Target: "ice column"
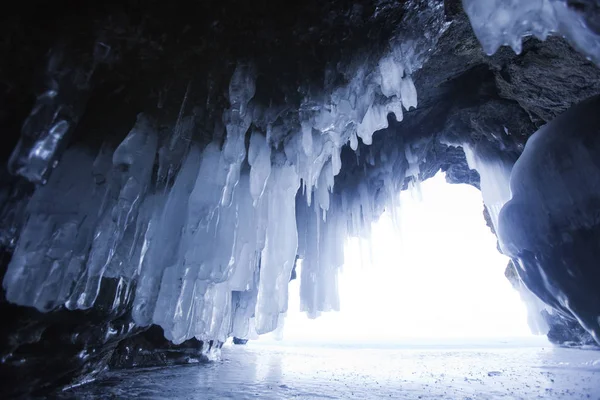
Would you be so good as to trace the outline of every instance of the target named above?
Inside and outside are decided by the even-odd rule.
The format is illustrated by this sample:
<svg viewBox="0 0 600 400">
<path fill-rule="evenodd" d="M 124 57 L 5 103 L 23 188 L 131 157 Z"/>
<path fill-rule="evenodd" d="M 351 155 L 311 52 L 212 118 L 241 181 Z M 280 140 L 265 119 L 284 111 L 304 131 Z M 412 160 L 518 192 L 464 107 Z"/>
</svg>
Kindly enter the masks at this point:
<svg viewBox="0 0 600 400">
<path fill-rule="evenodd" d="M 268 219 L 266 231 L 266 242 L 261 257 L 259 292 L 256 307 L 256 320 L 257 332 L 260 334 L 272 331 L 277 327 L 280 314 L 287 312 L 288 284 L 296 256 L 298 241 L 295 210 L 295 197 L 299 187 L 299 179 L 294 167 L 289 165 L 273 167 L 267 186 L 268 202 Z"/>
<path fill-rule="evenodd" d="M 229 87 L 229 99 L 231 107 L 223 113 L 223 122 L 226 128 L 227 134 L 225 143 L 223 147 L 223 155 L 224 161 L 228 166 L 226 182 L 223 192 L 221 203 L 224 205 L 230 204 L 233 195 L 233 191 L 239 179 L 241 164 L 246 158 L 246 153 L 245 136 L 252 121 L 252 117 L 248 110 L 248 104 L 254 95 L 256 90 L 254 78 L 251 67 L 238 65 L 235 70 L 231 79 Z"/>
<path fill-rule="evenodd" d="M 150 120 L 145 115 L 140 114 L 134 127 L 115 151 L 112 158 L 112 170 L 110 186 L 106 195 L 105 203 L 101 209 L 102 214 L 92 242 L 84 273 L 78 280 L 67 306 L 71 308 L 86 309 L 92 307 L 100 289 L 101 280 L 120 242 L 123 238 L 127 229 L 137 218 L 138 212 L 149 186 L 157 148 L 157 134 Z"/>
<path fill-rule="evenodd" d="M 200 163 L 201 154 L 197 147 L 193 145 L 187 155 L 171 189 L 166 196 L 166 200 L 158 205 L 150 222 L 150 226 L 144 238 L 146 250 L 145 256 L 140 262 L 140 275 L 138 280 L 133 312 L 134 319 L 139 325 L 146 326 L 151 323 L 165 268 L 181 262 L 182 246 L 182 240 L 188 212 L 189 198 L 195 183 Z"/>
<path fill-rule="evenodd" d="M 462 145 L 470 169 L 476 170 L 480 176 L 480 185 L 482 196 L 496 232 L 498 228 L 498 216 L 503 205 L 510 200 L 511 195 L 509 183 L 513 162 L 498 154 L 486 154 L 481 146 L 475 146 L 467 144 Z"/>
<path fill-rule="evenodd" d="M 300 197 L 297 203 L 297 212 L 299 243 L 298 254 L 302 261 L 300 294 L 301 298 L 301 311 L 306 311 L 309 317 L 314 318 L 318 317 L 320 312 L 339 311 L 338 285 L 337 281 L 338 271 L 344 262 L 344 243 L 347 236 L 345 215 L 339 214 L 337 204 L 328 215 L 327 221 L 322 220 L 319 207 L 315 204 L 309 206 Z"/>
</svg>

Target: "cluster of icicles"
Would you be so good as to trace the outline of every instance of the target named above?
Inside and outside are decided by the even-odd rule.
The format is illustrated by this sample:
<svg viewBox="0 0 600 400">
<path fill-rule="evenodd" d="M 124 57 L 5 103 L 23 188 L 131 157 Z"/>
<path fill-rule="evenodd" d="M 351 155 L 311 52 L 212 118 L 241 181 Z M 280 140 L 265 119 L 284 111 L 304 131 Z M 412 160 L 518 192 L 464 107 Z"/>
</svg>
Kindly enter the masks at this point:
<svg viewBox="0 0 600 400">
<path fill-rule="evenodd" d="M 356 151 L 359 138 L 369 146 L 374 132 L 387 127 L 390 112 L 400 121 L 404 110 L 417 105 L 416 89 L 410 76 L 395 56 L 385 56 L 373 74 L 360 67 L 347 85 L 336 89 L 325 106 L 307 98 L 299 110 L 297 134 L 281 135 L 282 124 L 262 124 L 266 129 L 257 129 L 270 111 L 260 110 L 251 101 L 256 91 L 252 67 L 238 65 L 229 83 L 229 108 L 222 113 L 226 134 L 223 145 L 213 142 L 202 148 L 191 140 L 194 118 L 180 116 L 169 138 L 161 138 L 149 117 L 141 113 L 134 127 L 116 148 L 104 145 L 97 154 L 81 146 L 68 149 L 46 184 L 37 188 L 27 207 L 27 217 L 3 283 L 9 301 L 45 312 L 64 306 L 69 309 L 88 309 L 96 305 L 103 285 L 110 281 L 116 287 L 112 307 L 115 311 L 130 303 L 136 325 L 160 324 L 167 338 L 178 344 L 189 338 L 225 340 L 229 335 L 245 338 L 275 330 L 282 323 L 288 301 L 288 285 L 297 257 L 303 258 L 301 307 L 312 316 L 338 308 L 337 273 L 343 262 L 344 243 L 349 234 L 366 236 L 375 215 L 373 192 L 362 182 L 355 194 L 335 193 L 334 178 L 341 171 L 341 147 L 348 143 Z M 418 160 L 411 158 L 413 176 L 418 174 Z M 31 158 L 39 161 L 41 152 L 32 150 Z"/>
<path fill-rule="evenodd" d="M 337 273 L 343 262 L 344 242 L 348 236 L 370 237 L 370 224 L 381 211 L 381 195 L 394 214 L 398 182 L 418 174 L 419 159 L 409 149 L 382 149 L 376 187 L 362 176 L 350 191 L 333 187 L 342 167 L 341 150 L 347 143 L 356 152 L 359 137 L 365 145 L 371 145 L 373 133 L 387 127 L 390 112 L 401 122 L 403 110 L 417 106 L 417 93 L 410 74 L 418 69 L 447 26 L 443 17 L 443 1 L 428 0 L 426 9 L 418 7 L 419 2 L 407 2 L 407 24 L 401 28 L 404 44 L 381 59 L 374 71 L 364 65 L 346 74 L 346 84 L 333 90 L 324 103 L 323 98 L 305 98 L 294 117 L 287 121 L 277 107 L 262 107 L 254 102 L 255 80 L 251 66 L 237 66 L 229 86 L 229 108 L 223 111 L 224 144 L 214 142 L 202 147 L 193 141 L 194 117 L 180 115 L 169 138 L 160 137 L 149 117 L 140 115 L 134 127 L 116 149 L 105 144 L 98 153 L 74 146 L 65 152 L 46 184 L 37 188 L 27 207 L 27 217 L 3 282 L 8 301 L 46 312 L 64 306 L 69 309 L 89 309 L 101 302 L 118 314 L 131 306 L 133 319 L 138 326 L 161 325 L 167 338 L 178 344 L 189 338 L 225 340 L 229 335 L 246 338 L 276 330 L 287 310 L 288 285 L 297 257 L 302 258 L 301 307 L 311 316 L 338 308 Z M 548 33 L 560 32 L 597 62 L 597 36 L 586 27 L 582 17 L 558 0 L 519 1 L 515 0 L 462 0 L 477 35 L 489 54 L 505 43 L 520 51 L 522 36 L 533 34 L 544 40 Z M 23 129 L 24 135 L 11 158 L 12 170 L 34 182 L 44 182 L 47 171 L 51 171 L 58 148 L 71 125 L 55 88 L 40 96 Z M 496 227 L 499 210 L 510 197 L 508 178 L 513 163 L 484 159 L 466 145 L 469 166 L 480 171 L 485 202 Z M 416 20 L 433 26 L 417 26 Z"/>
</svg>

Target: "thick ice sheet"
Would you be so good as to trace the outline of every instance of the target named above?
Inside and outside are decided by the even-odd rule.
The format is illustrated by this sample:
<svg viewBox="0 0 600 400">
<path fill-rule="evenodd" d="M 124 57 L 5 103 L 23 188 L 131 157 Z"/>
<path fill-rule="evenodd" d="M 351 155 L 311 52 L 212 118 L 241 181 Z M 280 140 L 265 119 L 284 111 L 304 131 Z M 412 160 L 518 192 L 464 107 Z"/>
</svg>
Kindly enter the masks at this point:
<svg viewBox="0 0 600 400">
<path fill-rule="evenodd" d="M 222 360 L 205 365 L 110 373 L 105 380 L 61 393 L 63 399 L 128 398 L 161 399 L 281 399 L 293 398 L 314 399 L 378 399 L 383 398 L 406 399 L 531 399 L 538 398 L 567 399 L 597 399 L 600 394 L 600 355 L 598 351 L 545 347 L 514 346 L 498 342 L 468 346 L 461 344 L 431 345 L 380 346 L 375 348 L 353 347 L 292 347 L 260 346 L 251 342 L 247 347 L 230 347 L 223 350 Z"/>
</svg>

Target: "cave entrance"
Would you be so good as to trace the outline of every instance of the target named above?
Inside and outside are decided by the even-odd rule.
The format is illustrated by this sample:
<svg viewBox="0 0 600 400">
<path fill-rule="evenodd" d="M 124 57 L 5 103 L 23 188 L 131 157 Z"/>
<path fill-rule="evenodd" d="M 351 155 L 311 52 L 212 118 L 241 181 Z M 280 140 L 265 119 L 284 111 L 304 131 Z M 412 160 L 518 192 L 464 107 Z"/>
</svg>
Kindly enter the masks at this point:
<svg viewBox="0 0 600 400">
<path fill-rule="evenodd" d="M 509 258 L 497 252 L 495 237 L 483 219 L 483 205 L 480 191 L 468 184 L 453 185 L 446 183 L 444 174 L 439 172 L 436 176 L 422 183 L 419 192 L 405 191 L 400 194 L 399 222 L 395 225 L 387 210 L 374 225 L 370 247 L 354 238 L 347 242 L 345 252 L 345 264 L 339 276 L 340 312 L 323 313 L 319 318 L 310 319 L 300 311 L 299 294 L 300 283 L 297 279 L 290 283 L 289 309 L 282 335 L 284 342 L 349 342 L 362 343 L 403 342 L 415 340 L 443 340 L 533 337 L 527 321 L 527 310 L 518 293 L 504 275 Z"/>
</svg>

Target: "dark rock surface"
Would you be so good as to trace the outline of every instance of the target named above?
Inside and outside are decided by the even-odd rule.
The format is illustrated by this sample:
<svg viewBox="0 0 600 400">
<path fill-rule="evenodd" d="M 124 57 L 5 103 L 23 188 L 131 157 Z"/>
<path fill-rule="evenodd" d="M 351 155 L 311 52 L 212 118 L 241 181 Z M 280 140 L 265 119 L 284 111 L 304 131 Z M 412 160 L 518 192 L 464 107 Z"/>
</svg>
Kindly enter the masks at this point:
<svg viewBox="0 0 600 400">
<path fill-rule="evenodd" d="M 125 301 L 117 308 L 112 307 L 119 287 L 113 279 L 103 279 L 98 305 L 92 309 L 84 311 L 70 311 L 63 308 L 49 313 L 41 313 L 32 308 L 21 307 L 8 303 L 5 299 L 3 291 L 0 303 L 0 312 L 4 318 L 0 328 L 0 338 L 2 345 L 2 356 L 0 364 L 0 374 L 3 382 L 0 386 L 0 397 L 8 398 L 41 394 L 60 386 L 85 382 L 106 369 L 113 352 L 120 341 L 141 331 L 131 321 L 129 312 L 130 303 Z M 4 271 L 10 254 L 3 252 L 2 265 Z"/>
<path fill-rule="evenodd" d="M 569 312 L 565 312 L 554 308 L 551 313 L 547 310 L 543 310 L 541 314 L 549 328 L 547 335 L 548 340 L 553 344 L 570 347 L 587 346 L 597 346 L 597 344 L 592 336 L 579 323 Z M 520 292 L 523 288 L 521 280 L 513 261 L 509 261 L 505 273 L 506 278 L 510 281 L 514 289 Z"/>
<path fill-rule="evenodd" d="M 242 339 L 235 337 L 233 339 L 233 343 L 236 345 L 243 345 L 247 344 L 248 340 L 246 339 Z"/>
<path fill-rule="evenodd" d="M 257 71 L 257 99 L 264 104 L 279 105 L 282 114 L 296 112 L 302 94 L 323 94 L 335 86 L 340 77 L 323 77 L 328 66 L 349 65 L 360 56 L 374 63 L 398 30 L 406 12 L 401 2 L 383 0 L 355 2 L 345 0 L 292 2 L 263 1 L 247 2 L 221 1 L 191 2 L 85 2 L 40 0 L 16 3 L 14 12 L 2 15 L 0 22 L 0 128 L 3 144 L 0 148 L 0 159 L 5 166 L 37 94 L 51 79 L 65 81 L 81 94 L 85 108 L 69 142 L 97 148 L 102 141 L 118 141 L 127 133 L 141 110 L 155 117 L 157 124 L 167 130 L 176 119 L 185 93 L 189 92 L 189 102 L 208 105 L 196 115 L 199 128 L 193 138 L 202 144 L 222 134 L 221 111 L 226 103 L 225 89 L 237 61 L 253 62 Z M 419 178 L 426 179 L 443 170 L 449 183 L 467 183 L 479 188 L 479 175 L 468 168 L 463 151 L 442 143 L 484 143 L 483 147 L 516 159 L 530 134 L 575 103 L 600 93 L 600 70 L 558 37 L 543 42 L 527 39 L 519 56 L 504 48 L 491 58 L 484 55 L 458 0 L 447 0 L 444 5 L 449 26 L 414 77 L 420 105 L 404 115 L 402 123 L 390 117 L 390 128 L 376 133 L 371 147 L 360 144 L 358 157 L 347 147 L 343 152 L 344 167 L 335 184 L 340 186 L 356 184 L 356 178 L 378 180 L 378 166 L 367 163 L 368 157 L 395 148 L 401 150 L 409 143 L 422 160 Z M 60 310 L 46 314 L 0 301 L 3 318 L 0 372 L 11 385 L 2 385 L 1 398 L 84 381 L 110 366 L 119 368 L 199 361 L 213 345 L 193 340 L 177 346 L 165 342 L 156 326 L 144 331 L 133 324 L 127 299 L 132 288 L 123 288 L 108 279 L 102 282 L 100 301 L 94 309 L 85 312 Z M 4 168 L 0 175 L 2 275 L 6 267 L 23 217 L 22 199 L 32 195 L 32 184 L 8 175 Z M 552 341 L 590 343 L 575 322 L 557 317 L 550 319 Z M 594 21 L 593 1 L 572 2 Z M 124 300 L 115 310 L 112 301 L 120 289 Z M 59 58 L 49 75 L 47 64 L 54 56 Z"/>
<path fill-rule="evenodd" d="M 164 366 L 180 364 L 190 364 L 210 361 L 213 356 L 211 352 L 221 348 L 222 343 L 210 341 L 204 342 L 194 338 L 177 345 L 165 339 L 163 329 L 153 324 L 151 327 L 136 335 L 127 338 L 121 341 L 112 354 L 108 366 L 115 369 L 120 368 L 147 367 Z"/>
<path fill-rule="evenodd" d="M 597 346 L 596 342 L 590 334 L 574 319 L 572 317 L 566 316 L 558 312 L 551 314 L 545 312 L 544 317 L 550 328 L 547 336 L 550 342 L 558 345 L 570 347 L 589 346 Z"/>
</svg>

